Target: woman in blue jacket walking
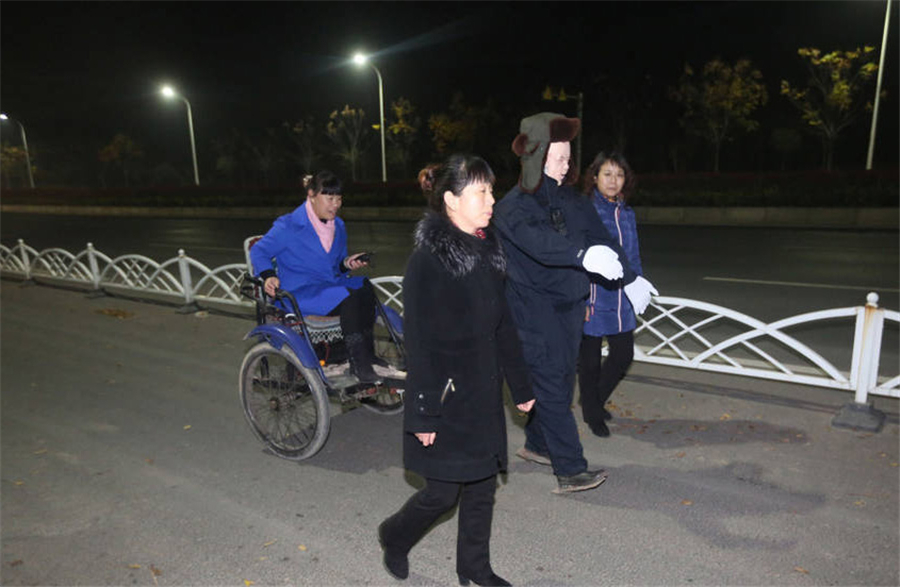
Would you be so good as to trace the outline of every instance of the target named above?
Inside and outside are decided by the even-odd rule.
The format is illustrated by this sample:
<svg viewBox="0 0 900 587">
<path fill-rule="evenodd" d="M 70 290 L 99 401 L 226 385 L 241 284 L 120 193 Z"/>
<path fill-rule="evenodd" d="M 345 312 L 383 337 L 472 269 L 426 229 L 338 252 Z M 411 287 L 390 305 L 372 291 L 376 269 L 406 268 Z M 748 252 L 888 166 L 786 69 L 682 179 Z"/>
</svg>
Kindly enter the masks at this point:
<svg viewBox="0 0 900 587">
<path fill-rule="evenodd" d="M 636 327 L 636 318 L 632 306 L 624 292 L 622 280 L 610 281 L 592 273 L 589 298 L 579 355 L 579 383 L 584 420 L 595 435 L 605 437 L 611 435 L 605 422 L 613 418 L 605 408 L 606 402 L 632 362 L 634 342 L 633 332 Z M 607 230 L 625 252 L 628 263 L 637 275 L 643 275 L 634 210 L 625 204 L 634 184 L 634 174 L 624 157 L 618 152 L 598 153 L 585 174 L 585 189 Z M 601 364 L 603 336 L 607 339 L 609 351 L 606 361 Z"/>
</svg>

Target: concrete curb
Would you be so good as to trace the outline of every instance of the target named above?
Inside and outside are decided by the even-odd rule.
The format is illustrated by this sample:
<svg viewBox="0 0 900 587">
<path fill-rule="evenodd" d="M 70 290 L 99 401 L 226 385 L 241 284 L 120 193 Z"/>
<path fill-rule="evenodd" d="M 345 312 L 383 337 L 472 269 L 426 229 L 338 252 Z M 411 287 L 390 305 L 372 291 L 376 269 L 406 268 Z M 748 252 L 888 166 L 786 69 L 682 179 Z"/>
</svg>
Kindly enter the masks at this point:
<svg viewBox="0 0 900 587">
<path fill-rule="evenodd" d="M 750 226 L 900 230 L 900 208 L 810 208 L 788 207 L 635 207 L 638 223 L 652 225 Z M 0 213 L 17 213 L 67 215 L 170 217 L 179 218 L 273 218 L 291 211 L 294 207 L 251 207 L 229 208 L 191 207 L 152 207 L 1 205 Z M 421 217 L 423 207 L 351 207 L 343 208 L 341 215 L 345 220 L 360 221 L 414 221 Z"/>
</svg>

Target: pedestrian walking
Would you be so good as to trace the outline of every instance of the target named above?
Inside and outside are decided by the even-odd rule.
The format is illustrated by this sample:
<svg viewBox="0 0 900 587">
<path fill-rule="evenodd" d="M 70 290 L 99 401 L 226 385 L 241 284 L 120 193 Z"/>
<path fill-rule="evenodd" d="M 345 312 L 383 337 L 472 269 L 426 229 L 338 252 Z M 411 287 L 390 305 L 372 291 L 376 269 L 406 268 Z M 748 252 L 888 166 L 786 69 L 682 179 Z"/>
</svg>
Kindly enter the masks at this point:
<svg viewBox="0 0 900 587">
<path fill-rule="evenodd" d="M 492 215 L 494 174 L 488 164 L 479 157 L 455 155 L 439 168 L 426 170 L 423 185 L 430 187 L 431 211 L 415 226 L 415 246 L 404 277 L 404 322 L 408 372 L 404 418 L 403 465 L 424 478 L 426 485 L 378 527 L 378 536 L 384 551 L 384 566 L 393 577 L 404 580 L 409 574 L 408 553 L 440 516 L 459 503 L 456 566 L 460 585 L 511 585 L 492 570 L 489 547 L 497 474 L 507 467 L 507 442 L 502 383 L 505 376 L 516 406 L 525 413 L 533 408 L 534 399 L 518 337 L 504 295 L 505 256 L 489 224 Z"/>
<path fill-rule="evenodd" d="M 578 361 L 578 376 L 583 418 L 593 433 L 601 437 L 608 437 L 610 432 L 606 422 L 612 419 L 612 414 L 604 406 L 633 361 L 636 318 L 633 306 L 624 292 L 622 280 L 608 280 L 598 275 L 591 275 L 590 292 Z M 594 158 L 585 175 L 584 189 L 605 227 L 624 251 L 628 264 L 637 275 L 643 275 L 634 210 L 626 204 L 635 182 L 633 171 L 622 154 L 614 151 L 609 153 L 601 152 Z M 605 337 L 609 350 L 606 359 L 602 362 L 602 344 Z"/>
<path fill-rule="evenodd" d="M 642 312 L 656 291 L 648 281 L 636 274 L 628 264 L 621 248 L 604 227 L 592 205 L 571 186 L 578 171 L 569 168 L 571 149 L 569 143 L 580 131 L 580 120 L 553 113 L 541 113 L 522 120 L 511 148 L 520 158 L 522 170 L 518 184 L 498 203 L 493 221 L 507 256 L 506 296 L 517 327 L 533 384 L 536 404 L 525 427 L 526 445 L 516 453 L 526 460 L 552 466 L 558 485 L 554 492 L 563 493 L 595 488 L 607 478 L 605 470 L 588 468 L 571 408 L 574 391 L 576 364 L 589 288 L 588 272 L 601 274 L 608 279 L 623 279 L 625 292 L 638 313 Z"/>
</svg>

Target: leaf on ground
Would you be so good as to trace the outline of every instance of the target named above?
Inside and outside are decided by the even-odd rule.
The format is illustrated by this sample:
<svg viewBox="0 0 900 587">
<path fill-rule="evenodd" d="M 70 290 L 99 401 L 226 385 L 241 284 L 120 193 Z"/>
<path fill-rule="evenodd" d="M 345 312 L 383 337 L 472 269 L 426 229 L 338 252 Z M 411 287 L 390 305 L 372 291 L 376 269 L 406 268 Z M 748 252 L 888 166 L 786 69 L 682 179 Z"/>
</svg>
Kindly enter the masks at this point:
<svg viewBox="0 0 900 587">
<path fill-rule="evenodd" d="M 854 505 L 861 507 L 865 506 L 866 504 L 865 500 L 858 500 L 854 502 Z"/>
<path fill-rule="evenodd" d="M 104 308 L 96 311 L 97 313 L 120 319 L 125 319 L 132 318 L 135 314 L 131 312 L 125 310 L 113 308 Z"/>
<path fill-rule="evenodd" d="M 892 467 L 898 467 L 898 463 L 897 462 L 893 462 L 889 465 Z"/>
<path fill-rule="evenodd" d="M 264 549 L 276 543 L 277 542 L 277 538 L 276 540 L 273 540 L 266 542 L 262 545 Z"/>
<path fill-rule="evenodd" d="M 682 451 L 675 454 L 675 458 L 683 458 L 685 455 L 686 457 L 686 452 Z"/>
<path fill-rule="evenodd" d="M 12 567 L 18 566 L 24 563 L 25 562 L 21 559 L 17 559 L 8 563 L 9 566 Z"/>
<path fill-rule="evenodd" d="M 243 581 L 246 587 L 249 587 L 255 584 L 254 581 L 253 581 L 245 579 Z"/>
<path fill-rule="evenodd" d="M 692 500 L 684 499 L 686 500 L 682 500 L 681 504 L 684 505 L 688 506 L 693 504 Z"/>
<path fill-rule="evenodd" d="M 13 483 L 18 486 L 24 485 L 24 481 L 20 480 L 17 480 Z"/>
<path fill-rule="evenodd" d="M 882 452 L 878 454 L 878 456 L 883 458 L 888 456 L 887 455 L 885 452 Z"/>
<path fill-rule="evenodd" d="M 145 461 L 148 464 L 153 465 L 155 461 L 154 460 L 153 458 L 146 458 Z"/>
<path fill-rule="evenodd" d="M 38 455 L 44 454 L 48 452 L 48 450 L 47 448 L 43 448 L 33 452 L 33 454 Z"/>
<path fill-rule="evenodd" d="M 140 564 L 130 564 L 129 563 L 128 568 L 133 569 L 140 569 L 142 568 Z"/>
<path fill-rule="evenodd" d="M 804 574 L 808 574 L 810 572 L 809 571 L 800 566 L 796 566 L 793 570 L 796 572 Z"/>
<path fill-rule="evenodd" d="M 193 427 L 190 425 L 186 425 L 182 428 L 185 430 L 189 430 Z"/>
<path fill-rule="evenodd" d="M 162 571 L 159 569 L 152 565 L 149 567 L 150 571 L 154 577 L 162 575 Z"/>
<path fill-rule="evenodd" d="M 305 545 L 301 544 L 298 546 L 298 550 L 302 551 L 306 551 L 307 549 L 307 547 Z"/>
<path fill-rule="evenodd" d="M 731 415 L 727 413 L 725 413 L 721 416 L 720 416 L 719 420 L 722 421 L 730 420 L 731 419 Z"/>
<path fill-rule="evenodd" d="M 258 557 L 259 562 L 260 561 L 264 561 L 268 560 L 269 557 L 267 556 L 262 556 Z"/>
</svg>

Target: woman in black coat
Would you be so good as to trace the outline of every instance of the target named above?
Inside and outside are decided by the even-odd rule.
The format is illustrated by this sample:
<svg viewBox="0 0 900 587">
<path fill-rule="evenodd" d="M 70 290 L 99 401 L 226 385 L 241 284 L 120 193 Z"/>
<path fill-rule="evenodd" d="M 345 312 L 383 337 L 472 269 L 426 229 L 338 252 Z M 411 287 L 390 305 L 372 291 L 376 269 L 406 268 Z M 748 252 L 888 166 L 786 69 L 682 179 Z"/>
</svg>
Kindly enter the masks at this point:
<svg viewBox="0 0 900 587">
<path fill-rule="evenodd" d="M 408 577 L 408 552 L 441 515 L 460 502 L 457 547 L 457 571 L 461 585 L 510 585 L 494 573 L 490 564 L 489 543 L 497 473 L 507 467 L 507 448 L 502 383 L 505 376 L 518 409 L 528 412 L 535 404 L 521 347 L 504 295 L 505 256 L 489 225 L 494 201 L 492 191 L 494 175 L 487 163 L 480 158 L 455 155 L 439 168 L 430 168 L 425 180 L 432 210 L 418 224 L 415 231 L 415 248 L 407 267 L 404 282 L 404 324 L 408 371 L 404 421 L 404 465 L 426 479 L 426 486 L 379 526 L 379 539 L 384 549 L 384 566 L 398 580 Z"/>
</svg>

